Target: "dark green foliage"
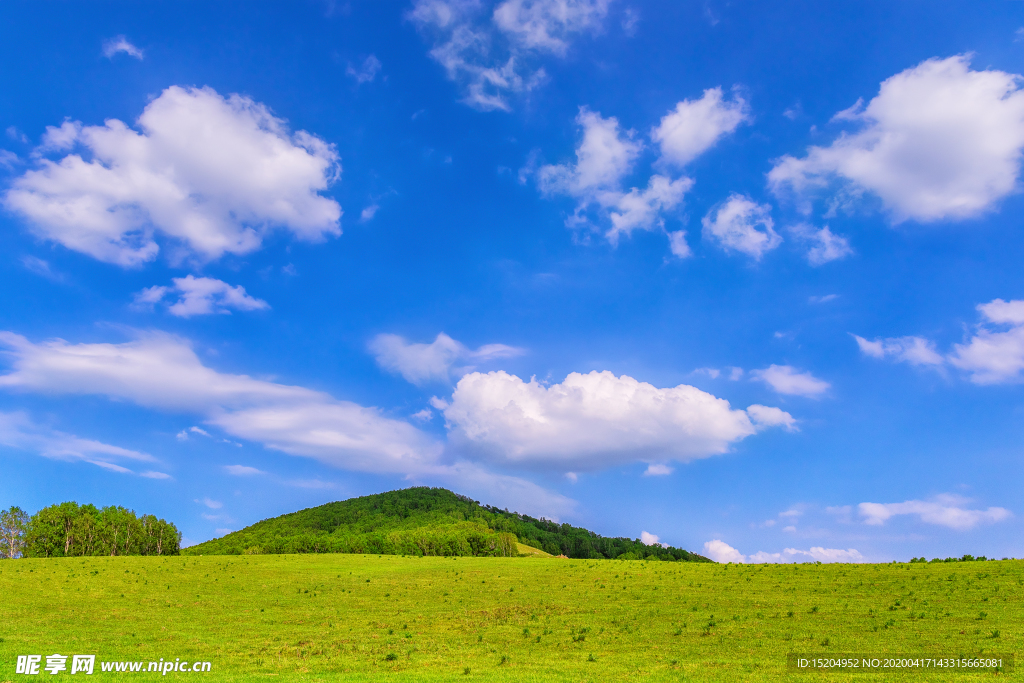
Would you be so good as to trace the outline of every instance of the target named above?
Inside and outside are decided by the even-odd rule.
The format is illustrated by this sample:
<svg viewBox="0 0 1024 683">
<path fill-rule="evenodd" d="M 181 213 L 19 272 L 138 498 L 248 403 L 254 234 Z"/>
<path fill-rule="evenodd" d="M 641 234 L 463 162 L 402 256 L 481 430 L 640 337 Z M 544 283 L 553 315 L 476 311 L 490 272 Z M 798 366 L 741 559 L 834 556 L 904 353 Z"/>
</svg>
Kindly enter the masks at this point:
<svg viewBox="0 0 1024 683">
<path fill-rule="evenodd" d="M 417 487 L 331 503 L 266 520 L 231 534 L 187 549 L 184 554 L 326 553 L 330 552 L 443 556 L 513 556 L 517 554 L 516 541 L 551 553 L 576 558 L 608 558 L 710 561 L 703 557 L 677 548 L 645 545 L 638 540 L 602 537 L 588 530 L 482 505 L 468 498 L 440 488 Z"/>
<path fill-rule="evenodd" d="M 100 509 L 90 504 L 80 506 L 74 502 L 67 502 L 41 509 L 29 519 L 24 535 L 22 553 L 24 557 L 55 557 L 117 555 L 179 555 L 181 535 L 174 525 L 152 515 L 137 516 L 134 512 L 119 506 L 108 506 Z"/>
<path fill-rule="evenodd" d="M 931 563 L 940 562 L 959 562 L 982 561 L 989 561 L 989 557 L 981 556 L 976 557 L 966 554 L 959 558 L 949 557 L 944 559 L 934 558 L 930 561 Z M 917 559 L 912 559 L 911 562 L 924 562 L 925 558 L 919 558 Z"/>
</svg>

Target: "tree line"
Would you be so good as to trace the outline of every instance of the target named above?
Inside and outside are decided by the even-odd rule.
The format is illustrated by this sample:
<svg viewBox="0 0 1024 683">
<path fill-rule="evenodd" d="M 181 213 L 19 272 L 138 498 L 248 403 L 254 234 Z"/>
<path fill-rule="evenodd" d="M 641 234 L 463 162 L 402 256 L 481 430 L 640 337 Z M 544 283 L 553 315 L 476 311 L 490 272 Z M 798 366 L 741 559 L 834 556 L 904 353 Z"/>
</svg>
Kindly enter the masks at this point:
<svg viewBox="0 0 1024 683">
<path fill-rule="evenodd" d="M 153 515 L 138 515 L 133 511 L 120 506 L 97 507 L 91 504 L 79 505 L 75 502 L 65 502 L 44 508 L 30 516 L 18 507 L 14 506 L 0 513 L 0 558 L 19 558 L 136 555 L 180 555 L 181 534 L 173 524 Z"/>
</svg>

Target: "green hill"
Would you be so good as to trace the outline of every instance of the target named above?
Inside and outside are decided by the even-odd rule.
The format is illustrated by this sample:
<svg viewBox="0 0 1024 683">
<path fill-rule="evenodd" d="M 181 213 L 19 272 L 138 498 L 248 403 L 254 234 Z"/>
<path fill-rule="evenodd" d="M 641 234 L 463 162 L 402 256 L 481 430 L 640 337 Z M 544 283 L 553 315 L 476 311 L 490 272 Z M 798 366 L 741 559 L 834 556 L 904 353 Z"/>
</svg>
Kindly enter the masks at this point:
<svg viewBox="0 0 1024 683">
<path fill-rule="evenodd" d="M 265 520 L 228 535 L 182 550 L 183 555 L 230 555 L 276 553 L 350 553 L 433 556 L 514 556 L 521 553 L 516 543 L 538 548 L 548 554 L 587 559 L 653 559 L 709 562 L 707 558 L 674 547 L 648 546 L 634 539 L 604 537 L 584 529 L 494 508 L 441 488 L 416 487 L 331 503 Z"/>
</svg>

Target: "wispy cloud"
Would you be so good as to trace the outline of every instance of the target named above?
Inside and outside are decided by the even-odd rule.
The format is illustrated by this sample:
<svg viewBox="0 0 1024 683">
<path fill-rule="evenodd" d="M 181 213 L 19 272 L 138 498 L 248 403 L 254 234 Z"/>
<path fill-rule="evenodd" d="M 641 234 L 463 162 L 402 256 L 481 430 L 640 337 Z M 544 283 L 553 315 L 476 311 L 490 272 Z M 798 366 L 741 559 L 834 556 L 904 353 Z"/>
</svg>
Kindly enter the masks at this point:
<svg viewBox="0 0 1024 683">
<path fill-rule="evenodd" d="M 119 53 L 124 53 L 139 60 L 143 60 L 144 56 L 143 51 L 128 41 L 124 35 L 120 35 L 103 42 L 102 54 L 110 60 Z"/>
</svg>

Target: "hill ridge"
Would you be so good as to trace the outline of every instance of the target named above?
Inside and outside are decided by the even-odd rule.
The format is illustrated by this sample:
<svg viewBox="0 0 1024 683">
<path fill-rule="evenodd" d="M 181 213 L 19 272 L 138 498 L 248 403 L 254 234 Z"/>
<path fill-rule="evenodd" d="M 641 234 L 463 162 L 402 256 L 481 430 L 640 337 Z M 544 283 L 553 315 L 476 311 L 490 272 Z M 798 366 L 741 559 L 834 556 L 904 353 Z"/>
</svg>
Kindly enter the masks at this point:
<svg viewBox="0 0 1024 683">
<path fill-rule="evenodd" d="M 710 562 L 707 558 L 680 548 L 644 545 L 640 540 L 620 537 L 604 537 L 587 529 L 482 504 L 466 496 L 438 487 L 412 487 L 333 502 L 266 519 L 232 533 L 182 550 L 185 555 L 225 555 L 279 553 L 346 553 L 463 556 L 518 556 L 517 542 L 551 554 L 580 559 L 649 559 Z"/>
</svg>

